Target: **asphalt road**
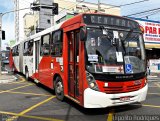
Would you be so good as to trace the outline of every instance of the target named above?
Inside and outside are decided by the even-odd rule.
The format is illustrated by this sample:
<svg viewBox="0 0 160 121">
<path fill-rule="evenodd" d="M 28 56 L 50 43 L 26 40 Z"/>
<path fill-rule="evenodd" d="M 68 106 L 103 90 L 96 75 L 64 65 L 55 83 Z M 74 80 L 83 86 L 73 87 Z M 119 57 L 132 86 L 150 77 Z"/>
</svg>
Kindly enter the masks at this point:
<svg viewBox="0 0 160 121">
<path fill-rule="evenodd" d="M 32 82 L 28 82 L 21 76 L 20 75 L 17 81 L 4 84 L 0 84 L 0 121 L 128 121 L 156 121 L 160 120 L 160 79 L 156 78 L 149 78 L 149 88 L 147 97 L 146 101 L 145 101 L 140 104 L 141 103 L 130 104 L 132 105 L 118 106 L 109 108 L 101 109 L 85 109 L 76 104 L 70 100 L 67 99 L 63 102 L 58 101 L 55 96 L 53 91 L 48 89 L 43 86 L 42 85 L 38 86 Z"/>
</svg>

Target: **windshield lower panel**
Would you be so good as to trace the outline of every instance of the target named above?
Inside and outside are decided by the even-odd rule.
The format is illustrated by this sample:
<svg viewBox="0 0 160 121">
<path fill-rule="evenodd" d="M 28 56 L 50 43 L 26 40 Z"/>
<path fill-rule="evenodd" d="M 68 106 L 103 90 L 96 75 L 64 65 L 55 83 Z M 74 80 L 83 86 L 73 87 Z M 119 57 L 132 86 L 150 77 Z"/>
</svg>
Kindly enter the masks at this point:
<svg viewBox="0 0 160 121">
<path fill-rule="evenodd" d="M 133 74 L 144 73 L 146 70 L 146 64 L 144 47 L 144 43 L 143 38 L 141 33 L 133 32 L 129 32 L 113 30 L 105 30 L 98 28 L 87 28 L 87 39 L 85 43 L 86 51 L 86 69 L 91 73 L 99 74 L 124 75 L 129 74 L 127 75 Z"/>
</svg>

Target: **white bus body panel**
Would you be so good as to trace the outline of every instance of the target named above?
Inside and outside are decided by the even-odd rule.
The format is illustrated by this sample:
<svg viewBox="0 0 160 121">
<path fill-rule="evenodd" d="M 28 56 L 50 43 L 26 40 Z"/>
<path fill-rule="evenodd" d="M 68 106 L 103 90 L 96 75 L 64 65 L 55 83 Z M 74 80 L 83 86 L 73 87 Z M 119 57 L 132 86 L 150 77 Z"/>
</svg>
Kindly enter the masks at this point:
<svg viewBox="0 0 160 121">
<path fill-rule="evenodd" d="M 25 67 L 27 66 L 29 74 L 29 76 L 32 76 L 33 74 L 33 65 L 34 67 L 33 62 L 33 56 L 23 56 L 23 66 L 24 64 L 23 69 L 23 74 L 25 74 Z"/>
<path fill-rule="evenodd" d="M 15 56 L 13 58 L 15 67 L 19 73 L 20 70 L 19 65 L 19 56 Z"/>
<path fill-rule="evenodd" d="M 124 93 L 114 94 L 108 94 L 101 92 L 96 91 L 89 88 L 85 89 L 84 94 L 84 107 L 87 108 L 103 108 L 113 106 L 115 106 L 129 104 L 137 102 L 141 102 L 145 100 L 147 95 L 148 85 L 148 83 L 145 87 L 137 91 Z M 130 100 L 126 101 L 121 101 L 120 98 L 123 97 L 129 97 L 131 96 Z"/>
</svg>

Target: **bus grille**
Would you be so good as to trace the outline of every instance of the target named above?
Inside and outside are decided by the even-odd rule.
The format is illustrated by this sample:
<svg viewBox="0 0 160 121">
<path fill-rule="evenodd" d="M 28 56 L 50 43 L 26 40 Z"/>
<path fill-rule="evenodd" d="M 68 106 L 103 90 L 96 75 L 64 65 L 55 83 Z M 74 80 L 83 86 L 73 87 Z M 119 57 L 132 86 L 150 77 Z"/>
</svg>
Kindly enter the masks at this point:
<svg viewBox="0 0 160 121">
<path fill-rule="evenodd" d="M 104 87 L 104 92 L 108 94 L 121 93 L 129 92 L 136 91 L 142 88 L 141 84 L 137 85 L 126 86 L 112 87 Z"/>
</svg>

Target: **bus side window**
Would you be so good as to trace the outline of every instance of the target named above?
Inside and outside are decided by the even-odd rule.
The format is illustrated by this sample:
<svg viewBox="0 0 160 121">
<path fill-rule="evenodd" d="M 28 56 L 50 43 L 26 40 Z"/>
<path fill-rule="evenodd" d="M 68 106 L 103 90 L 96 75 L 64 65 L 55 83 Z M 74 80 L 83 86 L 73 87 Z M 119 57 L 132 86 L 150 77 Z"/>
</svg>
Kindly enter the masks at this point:
<svg viewBox="0 0 160 121">
<path fill-rule="evenodd" d="M 12 49 L 12 56 L 14 56 L 14 46 Z"/>
<path fill-rule="evenodd" d="M 28 55 L 31 56 L 33 55 L 33 40 L 30 40 L 28 43 Z"/>
<path fill-rule="evenodd" d="M 51 49 L 51 55 L 54 56 L 61 56 L 62 54 L 62 50 L 63 46 L 61 45 L 63 45 L 62 38 L 62 31 L 60 30 L 52 33 L 53 37 L 52 35 Z"/>
<path fill-rule="evenodd" d="M 45 55 L 49 55 L 50 53 L 50 34 L 45 34 L 47 35 L 42 36 L 41 43 L 41 49 L 40 54 L 41 56 Z"/>
<path fill-rule="evenodd" d="M 17 45 L 15 48 L 15 56 L 19 56 L 19 49 L 20 45 Z"/>
<path fill-rule="evenodd" d="M 17 56 L 19 56 L 20 45 L 18 45 L 17 48 Z"/>
<path fill-rule="evenodd" d="M 14 46 L 12 49 L 12 56 L 14 56 Z"/>
<path fill-rule="evenodd" d="M 23 55 L 26 56 L 28 55 L 28 42 L 25 42 L 24 45 L 24 50 Z"/>
</svg>

